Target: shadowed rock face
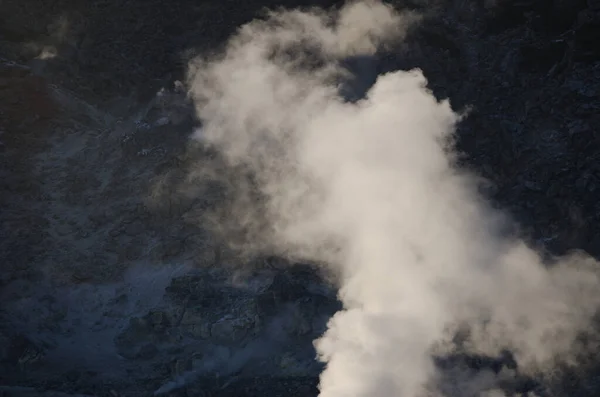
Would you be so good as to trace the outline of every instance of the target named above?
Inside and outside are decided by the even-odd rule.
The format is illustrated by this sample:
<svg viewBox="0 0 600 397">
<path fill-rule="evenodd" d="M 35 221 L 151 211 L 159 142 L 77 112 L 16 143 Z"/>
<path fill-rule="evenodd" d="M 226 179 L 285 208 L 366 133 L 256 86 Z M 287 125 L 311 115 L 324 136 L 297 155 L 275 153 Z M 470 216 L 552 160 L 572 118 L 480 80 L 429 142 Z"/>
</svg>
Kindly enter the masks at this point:
<svg viewBox="0 0 600 397">
<path fill-rule="evenodd" d="M 490 17 L 490 21 L 489 32 L 497 31 L 515 27 L 528 22 L 532 23 L 534 28 L 549 32 L 559 33 L 570 28 L 577 18 L 578 13 L 588 7 L 587 0 L 578 0 L 569 2 L 561 0 L 539 1 L 541 0 L 498 0 L 500 1 L 485 2 L 483 7 L 487 9 Z"/>
<path fill-rule="evenodd" d="M 191 54 L 186 54 L 187 50 L 206 50 L 222 44 L 238 26 L 251 20 L 266 7 L 330 6 L 341 2 L 333 0 L 311 1 L 307 0 L 251 2 L 225 1 L 217 3 L 205 1 L 177 0 L 166 3 L 160 1 L 148 2 L 136 0 L 126 2 L 115 0 L 97 2 L 62 0 L 51 4 L 41 1 L 24 3 L 9 1 L 3 3 L 3 21 L 0 25 L 5 40 L 21 59 L 32 59 L 44 50 L 51 49 L 58 57 L 46 58 L 46 67 L 59 75 L 60 83 L 74 90 L 84 91 L 87 96 L 96 96 L 105 99 L 116 94 L 127 94 L 134 90 L 142 101 L 154 95 L 167 78 L 181 79 L 187 61 Z M 18 43 L 32 43 L 24 48 Z"/>
<path fill-rule="evenodd" d="M 31 143 L 37 135 L 43 133 L 51 119 L 57 116 L 61 109 L 52 97 L 46 81 L 43 77 L 34 75 L 30 69 L 17 64 L 5 63 L 0 64 L 0 88 L 2 95 L 1 103 L 3 116 L 0 122 L 0 129 L 2 133 L 1 142 L 12 147 L 25 144 L 28 138 Z"/>
<path fill-rule="evenodd" d="M 241 260 L 218 248 L 212 233 L 196 221 L 201 213 L 223 199 L 212 187 L 200 192 L 183 189 L 188 164 L 212 155 L 189 147 L 188 136 L 199 123 L 181 86 L 173 82 L 182 78 L 186 60 L 196 53 L 218 48 L 237 26 L 252 19 L 261 7 L 330 6 L 340 2 L 203 2 L 180 0 L 172 1 L 37 2 L 4 1 L 0 7 L 0 239 L 0 390 L 10 395 L 146 395 L 158 391 L 184 396 L 314 396 L 321 365 L 315 361 L 312 341 L 324 332 L 329 317 L 340 308 L 334 287 L 308 266 L 253 265 L 252 271 L 231 275 Z M 459 146 L 466 154 L 463 162 L 491 180 L 487 195 L 518 218 L 528 238 L 551 253 L 580 248 L 600 255 L 598 189 L 600 78 L 598 71 L 598 10 L 577 1 L 566 11 L 564 2 L 504 2 L 488 10 L 481 8 L 466 23 L 452 6 L 412 34 L 404 47 L 371 58 L 346 60 L 348 69 L 357 75 L 341 89 L 347 101 L 361 98 L 381 72 L 420 66 L 425 72 L 437 97 L 450 97 L 456 105 L 476 104 L 472 115 L 460 125 Z M 507 371 L 505 389 L 520 393 L 535 390 L 542 396 L 538 380 L 522 376 L 507 357 L 466 357 L 459 354 L 438 360 L 442 372 L 457 367 L 470 376 L 483 370 Z M 590 395 L 594 385 L 585 371 L 570 374 L 570 380 L 551 385 L 559 396 Z M 534 33 L 525 26 L 529 12 Z M 411 8 L 428 8 L 412 1 Z M 559 36 L 572 28 L 573 35 Z"/>
</svg>

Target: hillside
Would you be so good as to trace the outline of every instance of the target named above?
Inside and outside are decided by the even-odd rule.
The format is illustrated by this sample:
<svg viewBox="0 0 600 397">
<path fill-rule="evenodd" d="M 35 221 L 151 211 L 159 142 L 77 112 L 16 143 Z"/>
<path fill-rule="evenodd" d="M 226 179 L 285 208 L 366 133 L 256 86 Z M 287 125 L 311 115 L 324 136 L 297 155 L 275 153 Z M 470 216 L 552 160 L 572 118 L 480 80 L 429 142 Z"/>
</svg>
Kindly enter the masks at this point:
<svg viewBox="0 0 600 397">
<path fill-rule="evenodd" d="M 294 263 L 279 252 L 258 254 L 227 245 L 232 242 L 248 243 L 259 236 L 220 234 L 232 224 L 242 223 L 224 204 L 236 200 L 237 187 L 217 182 L 241 181 L 216 153 L 189 138 L 201 125 L 185 77 L 188 63 L 197 56 L 220 52 L 231 34 L 270 7 L 340 6 L 340 2 L 302 0 L 251 2 L 146 1 L 6 0 L 0 3 L 0 314 L 0 396 L 148 396 L 315 396 L 323 364 L 316 362 L 313 341 L 325 332 L 329 318 L 341 307 L 331 275 L 308 263 Z M 449 98 L 455 111 L 470 111 L 458 125 L 456 137 L 460 166 L 488 180 L 481 192 L 492 204 L 517 220 L 513 232 L 548 258 L 578 249 L 597 259 L 600 253 L 600 108 L 600 5 L 597 1 L 512 2 L 422 1 L 391 1 L 397 9 L 409 9 L 424 16 L 402 41 L 368 59 L 366 70 L 348 63 L 368 89 L 383 72 L 421 68 L 436 98 Z M 592 396 L 599 391 L 597 357 L 584 357 L 581 367 L 557 369 L 557 375 L 550 380 L 508 371 L 499 382 L 508 395 L 535 391 L 540 396 Z M 509 365 L 500 357 L 457 357 L 473 371 Z"/>
</svg>

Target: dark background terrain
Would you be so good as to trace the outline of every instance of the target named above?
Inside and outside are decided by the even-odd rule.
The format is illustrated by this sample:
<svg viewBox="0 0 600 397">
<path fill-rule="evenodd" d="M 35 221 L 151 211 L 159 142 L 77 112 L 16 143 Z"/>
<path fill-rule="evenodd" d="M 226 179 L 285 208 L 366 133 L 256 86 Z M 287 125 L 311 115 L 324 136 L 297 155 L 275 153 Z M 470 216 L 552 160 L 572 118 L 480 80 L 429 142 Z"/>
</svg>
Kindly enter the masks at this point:
<svg viewBox="0 0 600 397">
<path fill-rule="evenodd" d="M 239 259 L 222 251 L 215 237 L 193 220 L 215 197 L 181 194 L 186 167 L 198 153 L 188 147 L 187 136 L 198 123 L 176 81 L 183 79 L 186 62 L 195 55 L 217 50 L 238 26 L 253 19 L 266 7 L 340 6 L 341 1 L 255 1 L 131 0 L 71 1 L 3 0 L 0 9 L 0 395 L 147 395 L 186 378 L 170 395 L 209 396 L 315 396 L 320 367 L 314 363 L 311 343 L 338 306 L 333 289 L 304 266 L 282 269 L 276 258 L 263 261 L 238 277 L 252 281 L 253 288 L 236 288 L 222 269 Z M 487 8 L 483 1 L 395 1 L 394 5 L 424 11 L 428 17 L 396 51 L 380 55 L 377 66 L 380 72 L 420 66 L 438 98 L 448 97 L 457 109 L 472 104 L 472 114 L 460 125 L 458 137 L 465 167 L 471 167 L 490 181 L 486 194 L 498 206 L 512 213 L 521 226 L 520 234 L 550 255 L 578 249 L 600 256 L 600 43 L 600 4 L 596 1 L 501 1 Z M 566 373 L 551 387 L 555 395 L 598 395 L 597 364 L 592 356 L 588 368 Z M 516 378 L 510 387 L 520 393 L 535 388 L 535 382 Z M 466 364 L 473 367 L 497 365 L 482 358 Z"/>
</svg>

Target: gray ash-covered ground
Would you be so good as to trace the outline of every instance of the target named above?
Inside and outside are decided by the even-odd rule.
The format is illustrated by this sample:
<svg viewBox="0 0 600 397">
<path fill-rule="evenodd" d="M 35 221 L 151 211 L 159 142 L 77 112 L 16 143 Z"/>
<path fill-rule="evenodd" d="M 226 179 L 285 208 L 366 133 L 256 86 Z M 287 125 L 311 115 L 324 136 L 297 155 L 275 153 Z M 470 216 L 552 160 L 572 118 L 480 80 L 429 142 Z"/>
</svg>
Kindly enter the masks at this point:
<svg viewBox="0 0 600 397">
<path fill-rule="evenodd" d="M 216 237 L 197 223 L 198 215 L 222 198 L 212 189 L 182 193 L 188 164 L 210 154 L 187 146 L 188 135 L 199 122 L 177 79 L 182 79 L 186 62 L 192 55 L 218 49 L 236 27 L 251 20 L 263 7 L 332 6 L 334 1 L 239 2 L 155 1 L 6 1 L 0 8 L 0 395 L 146 396 L 153 393 L 188 396 L 316 396 L 320 364 L 315 361 L 312 341 L 323 332 L 327 319 L 339 308 L 334 289 L 323 278 L 304 267 L 279 266 L 277 259 L 240 258 L 222 248 Z M 488 9 L 476 2 L 395 2 L 432 13 L 399 47 L 371 60 L 374 72 L 421 67 L 437 97 L 449 97 L 456 108 L 471 106 L 471 114 L 459 126 L 458 146 L 464 153 L 463 163 L 491 181 L 485 194 L 520 221 L 522 235 L 550 255 L 578 248 L 600 256 L 600 208 L 597 199 L 600 187 L 600 10 L 596 1 L 506 2 Z M 544 386 L 558 396 L 592 396 L 598 394 L 597 364 L 592 357 L 588 368 L 565 372 L 561 382 Z M 440 358 L 439 366 L 457 362 L 474 370 L 484 367 L 510 371 L 510 362 L 495 358 Z M 507 375 L 506 389 L 521 393 L 541 388 L 535 380 Z M 239 271 L 239 261 L 251 261 L 245 271 Z"/>
</svg>

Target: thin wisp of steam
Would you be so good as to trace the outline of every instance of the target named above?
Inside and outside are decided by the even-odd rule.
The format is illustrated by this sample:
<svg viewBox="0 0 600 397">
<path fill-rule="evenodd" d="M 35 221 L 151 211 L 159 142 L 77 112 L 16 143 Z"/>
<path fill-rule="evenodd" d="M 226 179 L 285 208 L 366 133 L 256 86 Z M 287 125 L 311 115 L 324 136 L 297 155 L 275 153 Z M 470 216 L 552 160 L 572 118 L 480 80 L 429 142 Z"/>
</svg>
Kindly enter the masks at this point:
<svg viewBox="0 0 600 397">
<path fill-rule="evenodd" d="M 420 70 L 401 71 L 380 75 L 363 98 L 352 103 L 341 96 L 348 73 L 342 66 L 347 57 L 372 57 L 380 47 L 402 40 L 408 28 L 419 20 L 415 15 L 399 13 L 389 6 L 375 1 L 353 2 L 337 11 L 273 11 L 266 20 L 254 21 L 241 28 L 218 58 L 198 59 L 191 64 L 188 84 L 203 126 L 195 136 L 219 151 L 229 164 L 250 171 L 265 202 L 259 219 L 248 218 L 245 206 L 228 208 L 232 218 L 243 220 L 246 230 L 265 222 L 269 225 L 268 244 L 260 246 L 327 265 L 337 276 L 339 296 L 345 307 L 330 320 L 327 331 L 315 344 L 320 359 L 327 364 L 320 381 L 321 397 L 412 397 L 444 394 L 436 385 L 437 373 L 431 350 L 448 338 L 448 329 L 467 327 L 469 336 L 461 348 L 473 353 L 495 355 L 507 349 L 512 351 L 521 371 L 540 370 L 557 356 L 567 360 L 578 333 L 588 329 L 600 297 L 596 262 L 580 255 L 562 259 L 553 268 L 544 266 L 539 255 L 523 242 L 502 233 L 506 218 L 486 204 L 477 193 L 477 178 L 455 166 L 451 142 L 460 115 L 453 111 L 448 101 L 438 101 L 426 87 L 427 82 Z M 492 393 L 490 383 L 475 379 L 461 386 L 462 396 Z"/>
</svg>

